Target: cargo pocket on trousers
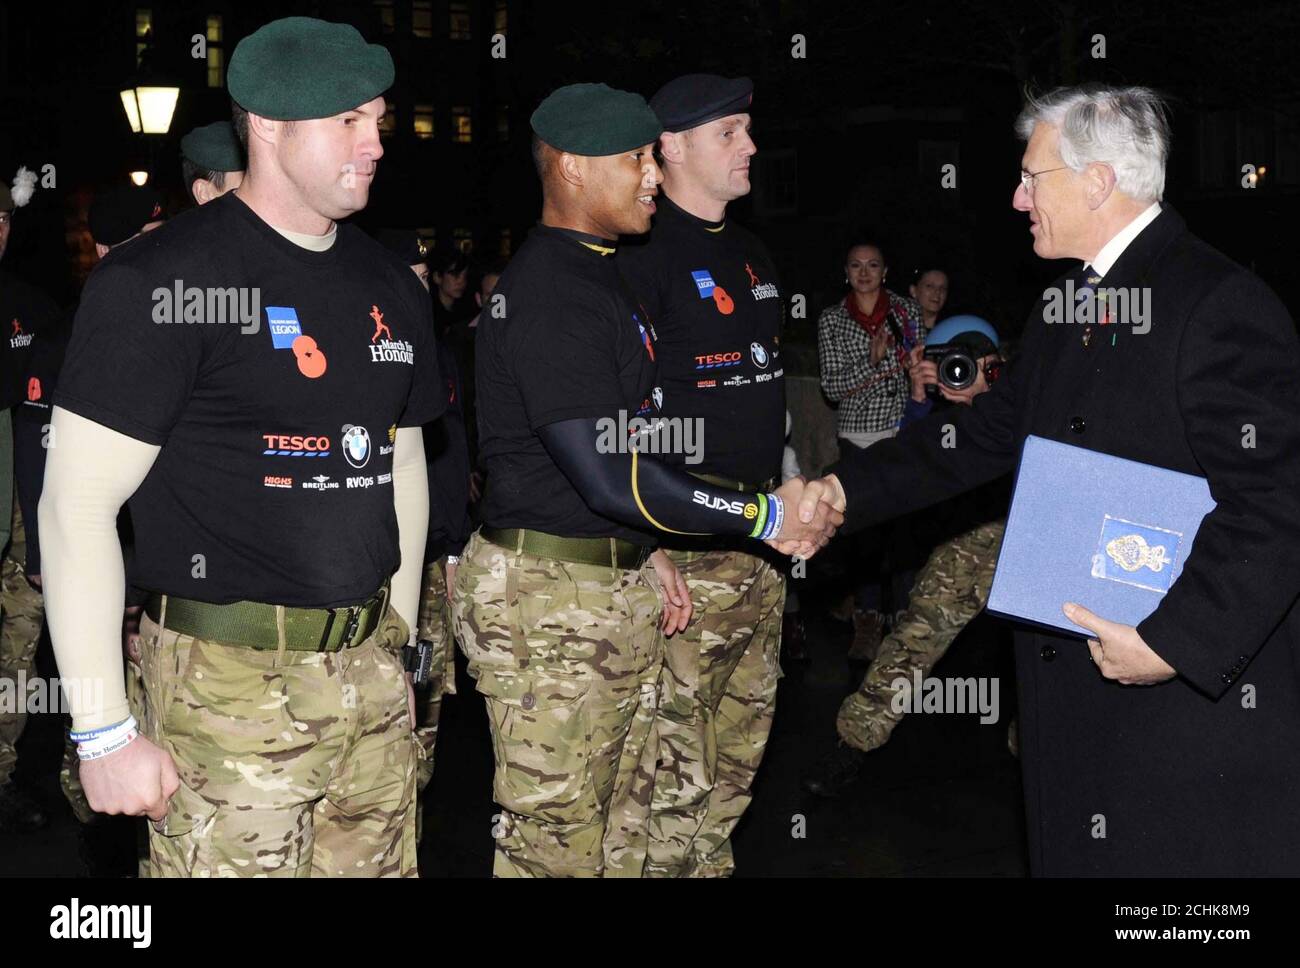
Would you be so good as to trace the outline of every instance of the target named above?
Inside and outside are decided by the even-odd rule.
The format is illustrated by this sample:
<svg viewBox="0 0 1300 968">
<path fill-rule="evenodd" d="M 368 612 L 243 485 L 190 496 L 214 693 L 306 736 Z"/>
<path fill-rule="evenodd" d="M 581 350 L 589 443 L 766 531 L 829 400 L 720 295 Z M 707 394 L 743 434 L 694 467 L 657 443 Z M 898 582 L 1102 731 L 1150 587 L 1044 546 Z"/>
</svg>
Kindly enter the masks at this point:
<svg viewBox="0 0 1300 968">
<path fill-rule="evenodd" d="M 182 782 L 168 802 L 166 814 L 161 822 L 151 822 L 152 832 L 163 839 L 165 846 L 162 876 L 188 876 L 205 872 L 210 873 L 212 829 L 218 806 L 205 799 Z"/>
<path fill-rule="evenodd" d="M 496 765 L 494 776 L 494 800 L 511 813 L 546 823 L 567 824 L 590 822 L 601 812 L 591 776 L 589 730 L 586 699 L 593 684 L 588 680 L 480 671 L 476 689 L 486 698 Z"/>
</svg>

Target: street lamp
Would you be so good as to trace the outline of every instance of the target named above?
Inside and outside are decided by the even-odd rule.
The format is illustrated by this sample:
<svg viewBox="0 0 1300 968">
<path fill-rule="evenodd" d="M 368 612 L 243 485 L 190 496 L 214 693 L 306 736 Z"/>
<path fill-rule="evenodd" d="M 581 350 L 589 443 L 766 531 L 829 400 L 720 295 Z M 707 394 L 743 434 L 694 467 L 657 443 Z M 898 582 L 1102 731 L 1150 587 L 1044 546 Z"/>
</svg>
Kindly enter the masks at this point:
<svg viewBox="0 0 1300 968">
<path fill-rule="evenodd" d="M 166 134 L 170 127 L 179 94 L 179 87 L 138 83 L 120 92 L 121 100 L 133 134 Z"/>
</svg>

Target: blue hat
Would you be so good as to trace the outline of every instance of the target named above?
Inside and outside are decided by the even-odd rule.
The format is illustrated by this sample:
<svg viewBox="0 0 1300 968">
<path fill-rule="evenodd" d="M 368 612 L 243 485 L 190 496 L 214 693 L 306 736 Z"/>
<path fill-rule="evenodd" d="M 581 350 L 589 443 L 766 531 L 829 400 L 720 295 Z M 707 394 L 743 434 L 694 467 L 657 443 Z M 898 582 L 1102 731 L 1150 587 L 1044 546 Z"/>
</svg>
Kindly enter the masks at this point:
<svg viewBox="0 0 1300 968">
<path fill-rule="evenodd" d="M 936 346 L 954 343 L 964 345 L 982 356 L 996 351 L 999 344 L 998 334 L 993 326 L 981 317 L 967 314 L 950 317 L 935 325 L 926 337 L 927 344 Z"/>
</svg>

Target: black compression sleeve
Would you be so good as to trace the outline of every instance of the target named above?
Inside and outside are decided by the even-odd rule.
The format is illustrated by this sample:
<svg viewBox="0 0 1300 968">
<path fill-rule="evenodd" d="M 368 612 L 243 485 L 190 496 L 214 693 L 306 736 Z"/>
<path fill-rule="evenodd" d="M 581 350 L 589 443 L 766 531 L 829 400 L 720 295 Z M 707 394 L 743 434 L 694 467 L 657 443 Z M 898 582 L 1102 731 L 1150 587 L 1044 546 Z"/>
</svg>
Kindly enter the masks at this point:
<svg viewBox="0 0 1300 968">
<path fill-rule="evenodd" d="M 742 493 L 719 488 L 638 452 L 629 441 L 619 441 L 617 446 L 609 446 L 610 436 L 597 418 L 579 418 L 550 423 L 538 429 L 539 436 L 551 457 L 594 512 L 634 527 L 650 527 L 672 533 L 768 537 L 778 532 L 784 511 L 779 497 Z"/>
</svg>

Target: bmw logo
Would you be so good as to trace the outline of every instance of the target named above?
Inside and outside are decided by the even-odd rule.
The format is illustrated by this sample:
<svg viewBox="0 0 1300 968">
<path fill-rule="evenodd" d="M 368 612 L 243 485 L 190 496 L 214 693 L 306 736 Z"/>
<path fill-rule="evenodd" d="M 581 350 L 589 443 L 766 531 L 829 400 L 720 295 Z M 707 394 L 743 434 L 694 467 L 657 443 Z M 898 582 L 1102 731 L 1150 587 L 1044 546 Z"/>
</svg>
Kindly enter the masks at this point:
<svg viewBox="0 0 1300 968">
<path fill-rule="evenodd" d="M 343 425 L 342 447 L 345 457 L 351 466 L 358 469 L 365 466 L 370 455 L 370 440 L 368 432 L 364 427 L 356 425 Z"/>
<path fill-rule="evenodd" d="M 763 369 L 767 367 L 769 360 L 768 354 L 765 348 L 758 342 L 753 342 L 750 347 L 752 360 L 758 368 Z"/>
</svg>

